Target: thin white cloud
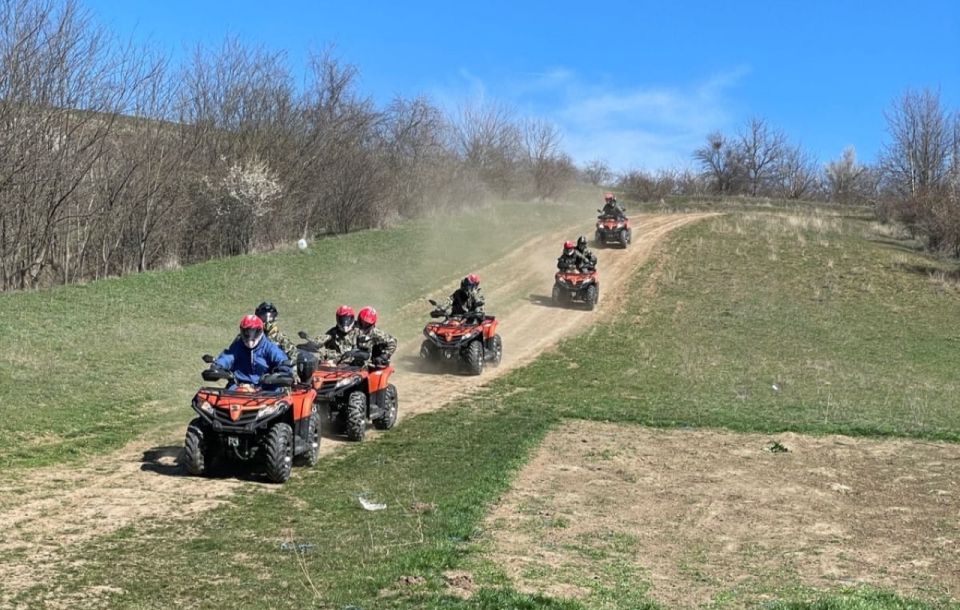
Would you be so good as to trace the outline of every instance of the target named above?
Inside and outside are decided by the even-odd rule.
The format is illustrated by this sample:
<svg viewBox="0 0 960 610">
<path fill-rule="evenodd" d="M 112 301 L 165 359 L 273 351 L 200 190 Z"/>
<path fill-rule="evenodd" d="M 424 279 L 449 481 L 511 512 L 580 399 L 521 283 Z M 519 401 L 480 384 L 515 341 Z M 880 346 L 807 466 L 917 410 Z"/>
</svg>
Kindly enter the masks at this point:
<svg viewBox="0 0 960 610">
<path fill-rule="evenodd" d="M 553 67 L 542 72 L 525 74 L 508 84 L 487 82 L 463 68 L 456 83 L 434 91 L 434 98 L 449 110 L 458 107 L 467 101 L 478 102 L 489 100 L 508 104 L 530 114 L 556 123 L 564 135 L 564 146 L 578 164 L 602 158 L 615 170 L 675 168 L 689 166 L 692 152 L 703 143 L 710 132 L 718 130 L 725 131 L 732 127 L 731 92 L 750 71 L 742 67 L 711 75 L 700 82 L 684 85 L 660 85 L 619 87 L 609 82 L 587 82 L 565 67 Z"/>
<path fill-rule="evenodd" d="M 579 163 L 596 158 L 603 158 L 616 170 L 647 169 L 687 166 L 693 150 L 702 143 L 709 132 L 729 128 L 732 119 L 727 98 L 729 92 L 747 72 L 746 67 L 714 75 L 702 82 L 689 86 L 659 86 L 626 88 L 618 91 L 608 85 L 603 87 L 569 83 L 558 106 L 551 111 L 545 103 L 544 110 L 563 130 L 569 152 Z M 584 93 L 598 90 L 603 93 Z"/>
</svg>

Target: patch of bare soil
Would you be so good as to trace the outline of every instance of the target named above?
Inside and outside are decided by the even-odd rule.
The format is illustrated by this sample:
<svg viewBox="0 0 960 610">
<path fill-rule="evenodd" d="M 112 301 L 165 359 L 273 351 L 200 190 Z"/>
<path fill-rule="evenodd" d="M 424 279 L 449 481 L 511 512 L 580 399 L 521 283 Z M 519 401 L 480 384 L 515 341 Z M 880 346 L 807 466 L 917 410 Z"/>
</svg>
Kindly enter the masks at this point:
<svg viewBox="0 0 960 610">
<path fill-rule="evenodd" d="M 224 504 L 237 489 L 254 485 L 266 491 L 278 488 L 241 477 L 197 478 L 183 476 L 178 461 L 187 420 L 182 426 L 151 431 L 125 448 L 86 465 L 38 469 L 2 484 L 3 499 L 0 503 L 0 569 L 5 574 L 0 583 L 0 606 L 19 591 L 56 574 L 61 559 L 74 546 L 143 520 L 187 518 Z M 480 378 L 453 374 L 424 374 L 411 363 L 419 350 L 420 338 L 399 348 L 397 356 L 398 372 L 394 379 L 400 393 L 400 419 L 439 408 L 512 369 L 529 362 L 558 341 L 616 310 L 626 291 L 626 281 L 668 232 L 705 216 L 705 214 L 636 217 L 633 243 L 627 250 L 607 249 L 598 251 L 601 286 L 600 302 L 596 311 L 554 308 L 549 303 L 559 244 L 585 230 L 582 226 L 538 237 L 502 259 L 479 270 L 488 301 L 499 319 L 505 355 L 499 368 L 488 368 Z M 336 439 L 323 438 L 321 455 L 329 455 L 344 443 Z M 371 430 L 368 438 L 375 439 L 378 432 Z"/>
<path fill-rule="evenodd" d="M 488 518 L 486 527 L 493 539 L 493 557 L 524 591 L 550 593 L 581 584 L 580 591 L 568 591 L 574 597 L 588 596 L 592 583 L 615 587 L 628 565 L 636 589 L 649 588 L 649 596 L 669 607 L 693 607 L 710 602 L 718 594 L 735 590 L 740 603 L 753 606 L 785 587 L 803 586 L 821 588 L 867 584 L 922 598 L 960 598 L 960 446 L 907 440 L 872 440 L 837 436 L 813 437 L 794 434 L 762 435 L 703 430 L 666 430 L 573 421 L 549 435 L 534 458 Z"/>
</svg>

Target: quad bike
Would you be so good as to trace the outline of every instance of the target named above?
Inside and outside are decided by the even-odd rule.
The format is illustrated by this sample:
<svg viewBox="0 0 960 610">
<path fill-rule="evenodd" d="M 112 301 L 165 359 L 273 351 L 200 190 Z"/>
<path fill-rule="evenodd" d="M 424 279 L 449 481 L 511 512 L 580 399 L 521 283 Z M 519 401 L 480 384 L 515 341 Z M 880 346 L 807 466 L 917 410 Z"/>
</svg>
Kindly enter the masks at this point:
<svg viewBox="0 0 960 610">
<path fill-rule="evenodd" d="M 309 384 L 295 384 L 292 376 L 278 373 L 263 375 L 262 385 L 277 386 L 273 392 L 246 383 L 230 387 L 201 387 L 193 399 L 192 407 L 198 416 L 191 421 L 187 429 L 184 444 L 185 465 L 189 473 L 195 475 L 209 474 L 220 459 L 250 462 L 260 458 L 270 481 L 283 484 L 290 476 L 292 465 L 314 466 L 318 459 L 321 434 L 320 418 L 314 404 L 315 391 Z M 201 373 L 206 382 L 225 380 L 232 384 L 235 378 L 229 370 L 210 368 Z M 212 363 L 213 357 L 205 354 L 204 361 Z"/>
<path fill-rule="evenodd" d="M 608 244 L 618 244 L 625 249 L 631 242 L 632 238 L 632 233 L 629 219 L 621 215 L 613 215 L 603 214 L 602 210 L 598 209 L 599 215 L 596 225 L 595 240 L 598 247 L 604 246 Z"/>
<path fill-rule="evenodd" d="M 599 280 L 598 273 L 595 268 L 590 267 L 579 270 L 575 269 L 557 271 L 555 275 L 555 281 L 552 292 L 552 299 L 555 304 L 563 304 L 575 302 L 585 302 L 589 309 L 593 310 L 599 299 Z"/>
<path fill-rule="evenodd" d="M 502 357 L 502 339 L 496 332 L 498 323 L 494 316 L 487 316 L 480 314 L 452 315 L 435 301 L 429 300 L 434 307 L 430 314 L 434 318 L 442 318 L 442 321 L 427 323 L 423 331 L 426 338 L 421 345 L 420 356 L 425 362 L 432 363 L 440 362 L 457 364 L 465 367 L 471 374 L 479 375 L 488 361 L 494 366 L 500 365 Z"/>
<path fill-rule="evenodd" d="M 320 346 L 310 341 L 306 333 L 301 331 L 299 336 L 308 342 L 297 346 L 300 350 L 297 363 L 298 377 L 309 382 L 315 392 L 315 403 L 318 407 L 325 406 L 329 421 L 351 441 L 363 441 L 369 420 L 378 430 L 389 430 L 395 425 L 398 414 L 398 393 L 396 387 L 388 381 L 395 370 L 392 365 L 378 366 L 370 363 L 371 352 L 363 348 L 345 352 L 336 360 L 319 360 L 316 354 L 323 351 Z"/>
</svg>

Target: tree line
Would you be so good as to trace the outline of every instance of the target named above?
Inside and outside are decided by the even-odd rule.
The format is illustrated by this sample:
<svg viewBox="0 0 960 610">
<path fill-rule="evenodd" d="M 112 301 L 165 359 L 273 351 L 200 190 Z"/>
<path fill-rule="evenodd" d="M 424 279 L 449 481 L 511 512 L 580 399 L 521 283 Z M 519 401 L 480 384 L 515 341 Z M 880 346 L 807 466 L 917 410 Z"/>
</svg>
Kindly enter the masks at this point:
<svg viewBox="0 0 960 610">
<path fill-rule="evenodd" d="M 638 200 L 655 201 L 673 196 L 700 197 L 737 196 L 797 199 L 872 206 L 881 222 L 900 222 L 914 237 L 922 239 L 929 249 L 960 257 L 960 112 L 945 108 L 937 91 L 908 91 L 892 103 L 886 114 L 887 139 L 875 164 L 859 163 L 854 147 L 847 148 L 839 158 L 822 164 L 761 117 L 750 118 L 735 134 L 716 132 L 708 135 L 704 144 L 692 152 L 693 169 L 634 170 L 615 175 L 603 160 L 592 161 L 581 169 L 582 178 L 594 184 L 614 183 L 622 192 Z"/>
<path fill-rule="evenodd" d="M 301 85 L 284 55 L 229 39 L 218 48 L 197 47 L 188 59 L 177 64 L 153 48 L 119 44 L 76 0 L 0 0 L 0 290 L 31 288 L 180 265 L 267 248 L 304 237 L 375 227 L 438 209 L 475 204 L 488 193 L 519 198 L 556 197 L 576 179 L 577 169 L 562 148 L 559 129 L 545 121 L 520 117 L 498 104 L 473 104 L 448 113 L 425 97 L 396 98 L 380 107 L 358 89 L 358 69 L 327 51 L 311 56 Z"/>
</svg>

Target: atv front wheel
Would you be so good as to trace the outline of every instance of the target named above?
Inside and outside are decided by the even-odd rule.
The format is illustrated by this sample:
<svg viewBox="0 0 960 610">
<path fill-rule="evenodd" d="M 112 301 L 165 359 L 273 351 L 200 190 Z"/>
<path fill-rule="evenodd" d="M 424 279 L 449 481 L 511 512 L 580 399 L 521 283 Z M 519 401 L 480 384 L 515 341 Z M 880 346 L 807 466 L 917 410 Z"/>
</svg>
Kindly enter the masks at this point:
<svg viewBox="0 0 960 610">
<path fill-rule="evenodd" d="M 357 391 L 349 393 L 346 409 L 345 434 L 348 440 L 358 442 L 363 440 L 365 434 L 367 415 L 367 397 L 363 392 Z"/>
<path fill-rule="evenodd" d="M 278 423 L 270 428 L 263 443 L 264 458 L 267 476 L 273 483 L 282 483 L 288 480 L 291 474 L 293 453 L 293 434 L 292 429 L 288 423 Z"/>
<path fill-rule="evenodd" d="M 585 300 L 590 310 L 594 309 L 598 301 L 599 293 L 598 289 L 596 285 L 591 285 L 586 288 L 585 294 Z"/>
<path fill-rule="evenodd" d="M 421 359 L 425 361 L 430 361 L 434 359 L 437 353 L 436 349 L 432 343 L 428 340 L 424 340 L 421 345 L 419 354 Z"/>
<path fill-rule="evenodd" d="M 464 358 L 471 374 L 478 375 L 482 373 L 484 364 L 484 356 L 482 343 L 478 338 L 469 344 L 465 350 L 464 354 Z"/>
<path fill-rule="evenodd" d="M 496 368 L 501 363 L 502 357 L 502 338 L 497 334 L 490 339 L 488 349 L 490 352 L 489 358 L 492 365 Z"/>
<path fill-rule="evenodd" d="M 600 232 L 596 230 L 595 235 L 595 247 L 600 248 L 604 246 L 604 241 Z"/>
<path fill-rule="evenodd" d="M 295 457 L 295 465 L 312 467 L 317 463 L 319 456 L 319 451 L 321 439 L 321 418 L 316 406 L 314 405 L 308 421 L 308 427 L 306 441 L 307 445 L 305 450 L 299 455 Z"/>
<path fill-rule="evenodd" d="M 373 420 L 374 427 L 379 430 L 387 430 L 392 428 L 396 422 L 398 414 L 398 396 L 396 388 L 393 384 L 389 384 L 385 391 L 385 411 L 381 416 Z"/>
<path fill-rule="evenodd" d="M 210 440 L 206 438 L 206 434 L 209 430 L 204 420 L 198 417 L 191 421 L 187 429 L 184 444 L 184 464 L 187 470 L 191 475 L 200 476 L 207 474 L 211 468 L 213 460 L 213 450 Z"/>
<path fill-rule="evenodd" d="M 630 241 L 629 232 L 625 230 L 621 230 L 618 237 L 620 245 L 625 249 Z"/>
</svg>

